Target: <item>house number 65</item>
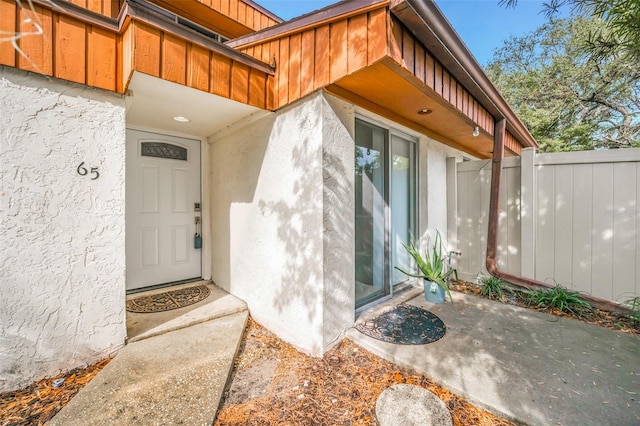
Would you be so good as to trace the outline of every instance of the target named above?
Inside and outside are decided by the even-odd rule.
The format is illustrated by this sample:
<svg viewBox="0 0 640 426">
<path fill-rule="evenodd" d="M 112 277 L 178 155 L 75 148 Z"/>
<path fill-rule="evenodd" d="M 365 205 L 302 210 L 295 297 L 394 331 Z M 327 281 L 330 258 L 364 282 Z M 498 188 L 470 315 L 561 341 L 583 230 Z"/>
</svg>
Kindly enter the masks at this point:
<svg viewBox="0 0 640 426">
<path fill-rule="evenodd" d="M 79 166 L 77 168 L 77 173 L 82 176 L 85 176 L 90 173 L 91 175 L 91 180 L 95 180 L 99 178 L 100 175 L 97 167 L 90 167 L 90 171 L 88 171 L 86 167 L 84 167 L 85 162 L 81 162 Z"/>
</svg>

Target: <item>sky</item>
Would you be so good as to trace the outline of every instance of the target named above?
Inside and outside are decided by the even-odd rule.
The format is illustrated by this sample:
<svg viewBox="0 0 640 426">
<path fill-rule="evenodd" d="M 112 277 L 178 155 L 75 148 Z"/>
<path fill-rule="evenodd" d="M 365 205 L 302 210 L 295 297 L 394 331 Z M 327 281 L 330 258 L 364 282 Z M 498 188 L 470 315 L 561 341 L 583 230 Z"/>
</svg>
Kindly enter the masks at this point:
<svg viewBox="0 0 640 426">
<path fill-rule="evenodd" d="M 437 4 L 458 34 L 481 65 L 486 65 L 492 57 L 494 50 L 502 46 L 502 42 L 512 36 L 519 36 L 532 31 L 548 20 L 541 11 L 543 10 L 543 1 L 533 0 L 520 0 L 516 9 L 502 7 L 498 6 L 498 0 L 435 0 Z M 338 0 L 253 0 L 285 20 L 316 10 L 336 2 Z"/>
</svg>

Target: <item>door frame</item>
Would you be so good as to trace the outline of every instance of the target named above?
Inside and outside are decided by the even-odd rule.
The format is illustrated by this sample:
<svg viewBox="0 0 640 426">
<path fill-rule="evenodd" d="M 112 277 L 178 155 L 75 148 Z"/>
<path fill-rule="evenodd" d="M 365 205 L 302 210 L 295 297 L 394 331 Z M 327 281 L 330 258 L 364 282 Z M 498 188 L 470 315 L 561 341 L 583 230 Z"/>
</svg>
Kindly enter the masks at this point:
<svg viewBox="0 0 640 426">
<path fill-rule="evenodd" d="M 405 128 L 397 123 L 380 118 L 380 119 L 373 118 L 364 112 L 357 111 L 354 118 L 354 125 L 355 127 L 355 119 L 378 127 L 387 131 L 385 153 L 390 165 L 392 149 L 392 134 L 400 137 L 414 144 L 415 149 L 414 154 L 414 197 L 415 203 L 414 222 L 415 232 L 419 233 L 421 229 L 421 214 L 419 194 L 420 194 L 421 160 L 421 137 Z M 385 170 L 385 185 L 388 193 L 385 200 L 385 247 L 385 263 L 386 277 L 389 287 L 389 294 L 376 299 L 361 306 L 355 309 L 356 316 L 369 309 L 394 297 L 394 292 L 396 287 L 401 288 L 406 282 L 411 280 L 410 276 L 406 281 L 394 285 L 392 281 L 391 260 L 391 252 L 392 248 L 391 235 L 391 211 L 390 207 L 392 194 L 390 184 L 391 183 L 390 166 L 389 170 Z M 354 150 L 356 145 L 354 133 Z"/>
<path fill-rule="evenodd" d="M 201 257 L 201 279 L 206 280 L 211 280 L 211 236 L 205 230 L 210 229 L 211 220 L 209 207 L 211 198 L 210 191 L 210 183 L 203 177 L 208 175 L 210 166 L 208 138 L 197 136 L 191 134 L 166 130 L 159 128 L 145 126 L 131 125 L 127 124 L 126 129 L 182 138 L 199 141 L 200 145 L 200 172 L 201 210 L 200 214 L 201 218 L 201 224 L 202 246 L 200 255 Z M 127 179 L 125 175 L 125 194 L 127 190 Z M 125 164 L 128 159 L 125 157 Z M 126 139 L 124 143 L 129 143 Z M 127 220 L 125 215 L 125 221 Z"/>
</svg>

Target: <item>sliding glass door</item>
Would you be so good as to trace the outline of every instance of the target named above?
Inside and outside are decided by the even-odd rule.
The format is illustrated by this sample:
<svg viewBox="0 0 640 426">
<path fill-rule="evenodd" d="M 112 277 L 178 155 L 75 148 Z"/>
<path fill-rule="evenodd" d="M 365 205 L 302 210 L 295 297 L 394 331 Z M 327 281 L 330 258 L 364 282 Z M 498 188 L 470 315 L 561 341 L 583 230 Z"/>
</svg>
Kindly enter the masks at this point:
<svg viewBox="0 0 640 426">
<path fill-rule="evenodd" d="M 391 138 L 391 189 L 390 194 L 391 216 L 391 237 L 392 284 L 397 285 L 407 280 L 407 276 L 394 267 L 398 267 L 407 271 L 412 269 L 412 261 L 411 257 L 403 246 L 411 241 L 415 234 L 416 218 L 416 190 L 415 161 L 415 143 L 392 133 Z"/>
<path fill-rule="evenodd" d="M 385 261 L 388 243 L 387 230 L 387 223 L 388 211 L 387 207 L 388 191 L 387 159 L 388 143 L 388 136 L 385 130 L 376 126 L 357 120 L 355 133 L 356 137 L 355 167 L 355 265 L 356 307 L 360 307 L 390 294 L 390 287 L 388 277 L 389 264 Z"/>
<path fill-rule="evenodd" d="M 406 280 L 406 276 L 395 270 L 394 266 L 410 268 L 410 261 L 401 243 L 409 241 L 415 229 L 415 144 L 408 140 L 386 129 L 357 119 L 355 135 L 355 266 L 356 307 L 357 309 L 391 295 L 393 285 Z"/>
</svg>

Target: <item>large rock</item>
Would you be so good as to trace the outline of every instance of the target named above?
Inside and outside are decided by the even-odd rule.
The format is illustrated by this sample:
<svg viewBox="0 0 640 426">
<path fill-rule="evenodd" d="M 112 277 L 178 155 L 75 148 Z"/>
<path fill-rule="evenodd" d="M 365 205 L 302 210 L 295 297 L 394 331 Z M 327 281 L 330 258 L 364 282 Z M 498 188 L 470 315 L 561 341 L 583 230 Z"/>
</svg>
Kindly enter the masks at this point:
<svg viewBox="0 0 640 426">
<path fill-rule="evenodd" d="M 399 384 L 390 387 L 382 392 L 376 403 L 376 418 L 380 426 L 395 426 L 399 425 L 408 426 L 452 426 L 452 419 L 450 414 L 444 403 L 434 394 L 421 387 L 403 384 Z"/>
</svg>

